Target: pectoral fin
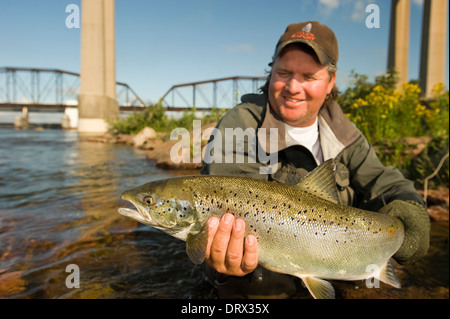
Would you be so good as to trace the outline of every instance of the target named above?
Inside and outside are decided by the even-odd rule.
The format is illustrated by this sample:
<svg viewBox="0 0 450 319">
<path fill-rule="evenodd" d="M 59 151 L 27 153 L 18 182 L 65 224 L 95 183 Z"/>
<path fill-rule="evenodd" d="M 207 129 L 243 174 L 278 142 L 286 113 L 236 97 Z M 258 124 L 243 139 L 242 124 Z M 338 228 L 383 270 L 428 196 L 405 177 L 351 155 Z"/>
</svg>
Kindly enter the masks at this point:
<svg viewBox="0 0 450 319">
<path fill-rule="evenodd" d="M 335 291 L 333 287 L 330 282 L 318 278 L 312 277 L 301 277 L 307 288 L 311 294 L 315 299 L 335 299 Z"/>
<path fill-rule="evenodd" d="M 192 232 L 188 234 L 186 241 L 186 250 L 188 255 L 192 262 L 196 264 L 200 264 L 204 261 L 208 240 L 208 227 L 206 224 L 197 232 Z M 197 227 L 200 228 L 200 226 Z"/>
</svg>

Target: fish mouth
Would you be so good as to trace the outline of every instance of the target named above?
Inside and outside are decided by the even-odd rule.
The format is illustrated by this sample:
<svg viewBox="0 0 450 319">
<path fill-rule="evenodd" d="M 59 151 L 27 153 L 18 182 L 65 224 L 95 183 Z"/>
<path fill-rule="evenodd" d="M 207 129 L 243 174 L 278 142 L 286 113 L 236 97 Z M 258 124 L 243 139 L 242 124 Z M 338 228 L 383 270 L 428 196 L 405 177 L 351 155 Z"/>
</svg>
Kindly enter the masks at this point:
<svg viewBox="0 0 450 319">
<path fill-rule="evenodd" d="M 141 210 L 137 209 L 132 209 L 122 207 L 118 209 L 118 213 L 126 217 L 128 217 L 133 219 L 141 223 L 146 224 L 151 226 L 155 226 L 155 224 L 148 213 L 145 212 L 147 211 L 142 212 Z"/>
<path fill-rule="evenodd" d="M 135 218 L 135 217 L 140 215 L 139 211 L 134 209 L 127 208 L 123 208 L 123 207 L 118 209 L 119 214 L 124 215 L 122 216 L 128 217 Z"/>
<path fill-rule="evenodd" d="M 122 207 L 118 209 L 118 213 L 126 217 L 128 217 L 136 220 L 139 222 L 149 225 L 154 226 L 154 222 L 151 217 L 149 213 L 145 207 L 142 207 L 133 200 L 131 195 L 133 195 L 126 192 L 121 196 L 122 199 L 127 201 L 134 205 L 136 209 Z"/>
</svg>

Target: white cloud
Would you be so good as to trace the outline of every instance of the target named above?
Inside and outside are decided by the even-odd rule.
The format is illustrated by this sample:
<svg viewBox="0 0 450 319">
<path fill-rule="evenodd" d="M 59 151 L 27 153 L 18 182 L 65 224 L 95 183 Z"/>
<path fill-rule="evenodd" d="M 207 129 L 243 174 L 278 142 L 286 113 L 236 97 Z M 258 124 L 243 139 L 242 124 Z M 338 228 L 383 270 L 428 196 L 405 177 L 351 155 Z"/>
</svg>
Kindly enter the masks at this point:
<svg viewBox="0 0 450 319">
<path fill-rule="evenodd" d="M 320 13 L 326 17 L 330 15 L 339 5 L 339 0 L 319 0 L 319 7 Z"/>
<path fill-rule="evenodd" d="M 357 22 L 363 22 L 366 16 L 366 12 L 365 11 L 366 5 L 364 1 L 358 1 L 354 3 L 353 10 L 350 18 L 352 19 L 350 20 Z"/>
<path fill-rule="evenodd" d="M 319 0 L 320 3 L 328 8 L 333 9 L 337 8 L 339 5 L 339 0 Z"/>
</svg>

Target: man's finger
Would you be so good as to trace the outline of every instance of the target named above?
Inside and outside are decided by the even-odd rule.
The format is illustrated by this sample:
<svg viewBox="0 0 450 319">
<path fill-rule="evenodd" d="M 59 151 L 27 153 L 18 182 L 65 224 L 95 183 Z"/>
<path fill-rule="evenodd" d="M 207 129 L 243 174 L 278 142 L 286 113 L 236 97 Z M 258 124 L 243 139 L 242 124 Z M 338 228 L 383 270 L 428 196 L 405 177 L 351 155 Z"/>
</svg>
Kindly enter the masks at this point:
<svg viewBox="0 0 450 319">
<path fill-rule="evenodd" d="M 248 235 L 245 239 L 244 254 L 241 264 L 241 268 L 244 274 L 245 273 L 246 274 L 251 272 L 254 271 L 258 264 L 257 243 L 256 237 L 252 235 Z"/>
<path fill-rule="evenodd" d="M 218 228 L 219 222 L 219 218 L 215 216 L 213 216 L 209 218 L 207 222 L 208 226 L 208 242 L 206 251 L 205 255 L 205 259 L 208 260 L 209 260 L 210 256 L 210 251 L 212 243 Z"/>
<path fill-rule="evenodd" d="M 226 255 L 225 263 L 227 270 L 233 273 L 235 272 L 239 272 L 240 270 L 244 249 L 244 241 L 245 225 L 245 221 L 241 219 L 236 219 L 234 224 L 230 238 Z"/>
<path fill-rule="evenodd" d="M 219 267 L 223 268 L 224 266 L 228 245 L 230 238 L 231 231 L 233 227 L 234 219 L 234 215 L 227 213 L 221 218 L 216 232 L 211 245 L 209 259 L 213 266 Z M 219 271 L 221 269 L 216 269 Z"/>
</svg>

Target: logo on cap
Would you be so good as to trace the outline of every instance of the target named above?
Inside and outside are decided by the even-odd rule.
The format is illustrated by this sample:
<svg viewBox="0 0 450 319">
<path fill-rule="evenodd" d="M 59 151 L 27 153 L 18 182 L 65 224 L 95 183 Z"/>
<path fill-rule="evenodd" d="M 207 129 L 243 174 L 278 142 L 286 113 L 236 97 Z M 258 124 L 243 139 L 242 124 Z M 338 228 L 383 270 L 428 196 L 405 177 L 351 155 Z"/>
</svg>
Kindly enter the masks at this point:
<svg viewBox="0 0 450 319">
<path fill-rule="evenodd" d="M 313 41 L 315 40 L 315 38 L 314 34 L 307 32 L 301 31 L 299 31 L 295 33 L 290 37 L 295 38 L 301 38 Z"/>
<path fill-rule="evenodd" d="M 309 33 L 311 31 L 312 25 L 313 24 L 309 23 L 305 25 L 302 29 L 302 31 Z"/>
</svg>

